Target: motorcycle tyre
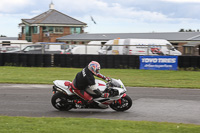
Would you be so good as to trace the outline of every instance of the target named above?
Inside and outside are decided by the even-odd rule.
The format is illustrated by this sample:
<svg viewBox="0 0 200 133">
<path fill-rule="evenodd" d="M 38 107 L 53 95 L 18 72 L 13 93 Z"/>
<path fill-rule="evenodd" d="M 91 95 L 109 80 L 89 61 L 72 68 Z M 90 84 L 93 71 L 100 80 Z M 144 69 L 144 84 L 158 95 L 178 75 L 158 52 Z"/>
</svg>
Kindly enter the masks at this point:
<svg viewBox="0 0 200 133">
<path fill-rule="evenodd" d="M 111 104 L 110 106 L 113 110 L 118 111 L 125 111 L 129 109 L 132 105 L 132 100 L 127 94 L 126 96 L 121 98 L 122 99 L 126 99 L 124 100 L 128 101 L 128 105 L 122 108 L 118 108 L 117 106 L 119 105 L 116 106 L 116 104 Z"/>
<path fill-rule="evenodd" d="M 66 103 L 64 106 L 60 106 L 58 105 L 57 107 L 57 103 L 56 100 L 58 99 L 62 99 L 60 100 L 65 99 L 67 99 L 67 95 L 66 95 L 62 93 L 58 92 L 59 93 L 56 93 L 52 96 L 51 101 L 52 104 L 54 108 L 55 108 L 60 111 L 68 111 L 73 108 L 73 105 L 70 105 L 66 106 Z"/>
</svg>

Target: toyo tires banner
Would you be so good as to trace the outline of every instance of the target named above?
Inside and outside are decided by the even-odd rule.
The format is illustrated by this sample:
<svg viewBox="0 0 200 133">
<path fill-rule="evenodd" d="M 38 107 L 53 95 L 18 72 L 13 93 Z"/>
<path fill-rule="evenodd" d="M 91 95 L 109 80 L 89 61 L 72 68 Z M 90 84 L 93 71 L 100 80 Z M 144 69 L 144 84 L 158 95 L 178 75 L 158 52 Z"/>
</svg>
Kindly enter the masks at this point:
<svg viewBox="0 0 200 133">
<path fill-rule="evenodd" d="M 177 70 L 178 68 L 178 57 L 176 56 L 140 56 L 140 69 L 151 70 Z"/>
</svg>

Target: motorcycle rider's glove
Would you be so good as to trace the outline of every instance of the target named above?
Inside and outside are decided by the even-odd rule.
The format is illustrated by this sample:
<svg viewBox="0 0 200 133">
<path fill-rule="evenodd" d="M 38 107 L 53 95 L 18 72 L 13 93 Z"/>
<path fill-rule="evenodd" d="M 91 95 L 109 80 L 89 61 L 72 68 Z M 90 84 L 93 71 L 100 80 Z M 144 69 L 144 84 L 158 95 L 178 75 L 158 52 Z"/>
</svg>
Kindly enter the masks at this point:
<svg viewBox="0 0 200 133">
<path fill-rule="evenodd" d="M 108 77 L 107 77 L 104 79 L 108 82 L 112 80 Z"/>
<path fill-rule="evenodd" d="M 109 96 L 109 93 L 103 93 L 101 96 L 101 97 L 106 98 L 110 97 Z"/>
</svg>

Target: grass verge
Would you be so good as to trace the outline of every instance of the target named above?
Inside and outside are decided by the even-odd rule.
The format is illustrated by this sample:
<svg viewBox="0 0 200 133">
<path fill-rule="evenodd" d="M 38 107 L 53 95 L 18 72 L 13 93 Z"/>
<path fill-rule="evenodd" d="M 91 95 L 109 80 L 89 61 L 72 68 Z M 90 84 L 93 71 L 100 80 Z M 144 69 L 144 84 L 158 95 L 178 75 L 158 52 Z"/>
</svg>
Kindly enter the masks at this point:
<svg viewBox="0 0 200 133">
<path fill-rule="evenodd" d="M 199 88 L 200 90 L 200 71 L 163 71 L 149 70 L 127 69 L 102 69 L 101 72 L 103 75 L 114 78 L 118 78 L 121 79 L 126 86 L 148 87 L 161 87 L 182 88 Z M 73 68 L 47 68 L 25 67 L 0 67 L 0 83 L 15 83 L 36 84 L 52 84 L 53 79 L 54 80 L 73 80 L 77 72 L 81 71 L 83 69 Z"/>
<path fill-rule="evenodd" d="M 152 122 L 140 121 L 136 122 L 132 121 L 116 120 L 109 120 L 97 119 L 89 118 L 91 119 L 81 118 L 44 118 L 22 117 L 16 117 L 0 116 L 0 132 L 3 133 L 57 133 L 65 133 L 63 132 L 72 133 L 125 133 L 199 133 L 200 129 L 200 125 L 185 124 L 165 123 Z"/>
</svg>

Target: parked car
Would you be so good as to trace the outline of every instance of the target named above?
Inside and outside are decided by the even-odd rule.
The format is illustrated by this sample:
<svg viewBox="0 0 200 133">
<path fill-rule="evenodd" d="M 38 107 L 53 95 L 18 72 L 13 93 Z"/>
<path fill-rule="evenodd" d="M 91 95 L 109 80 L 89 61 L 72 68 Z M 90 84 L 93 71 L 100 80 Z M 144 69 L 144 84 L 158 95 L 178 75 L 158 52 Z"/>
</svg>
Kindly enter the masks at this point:
<svg viewBox="0 0 200 133">
<path fill-rule="evenodd" d="M 26 47 L 22 50 L 21 49 L 20 53 L 27 53 L 38 54 L 42 53 L 47 54 L 66 54 L 70 53 L 70 46 L 68 45 L 52 45 L 54 44 L 50 45 L 51 44 L 46 45 L 42 44 L 43 45 L 39 44 L 35 44 L 37 45 L 30 45 Z"/>
<path fill-rule="evenodd" d="M 2 46 L 0 49 L 0 53 L 12 53 L 20 51 L 20 47 L 16 46 Z"/>
<path fill-rule="evenodd" d="M 72 51 L 73 49 L 77 47 L 77 45 L 68 45 L 68 48 L 64 49 L 62 53 L 60 54 L 73 54 Z"/>
<path fill-rule="evenodd" d="M 26 47 L 22 50 L 21 49 L 20 53 L 24 53 L 39 54 L 43 54 L 41 53 L 48 54 L 60 54 L 61 52 L 61 50 L 53 49 L 49 50 L 49 46 L 47 45 L 43 45 L 37 44 L 39 45 L 30 45 Z"/>
</svg>

